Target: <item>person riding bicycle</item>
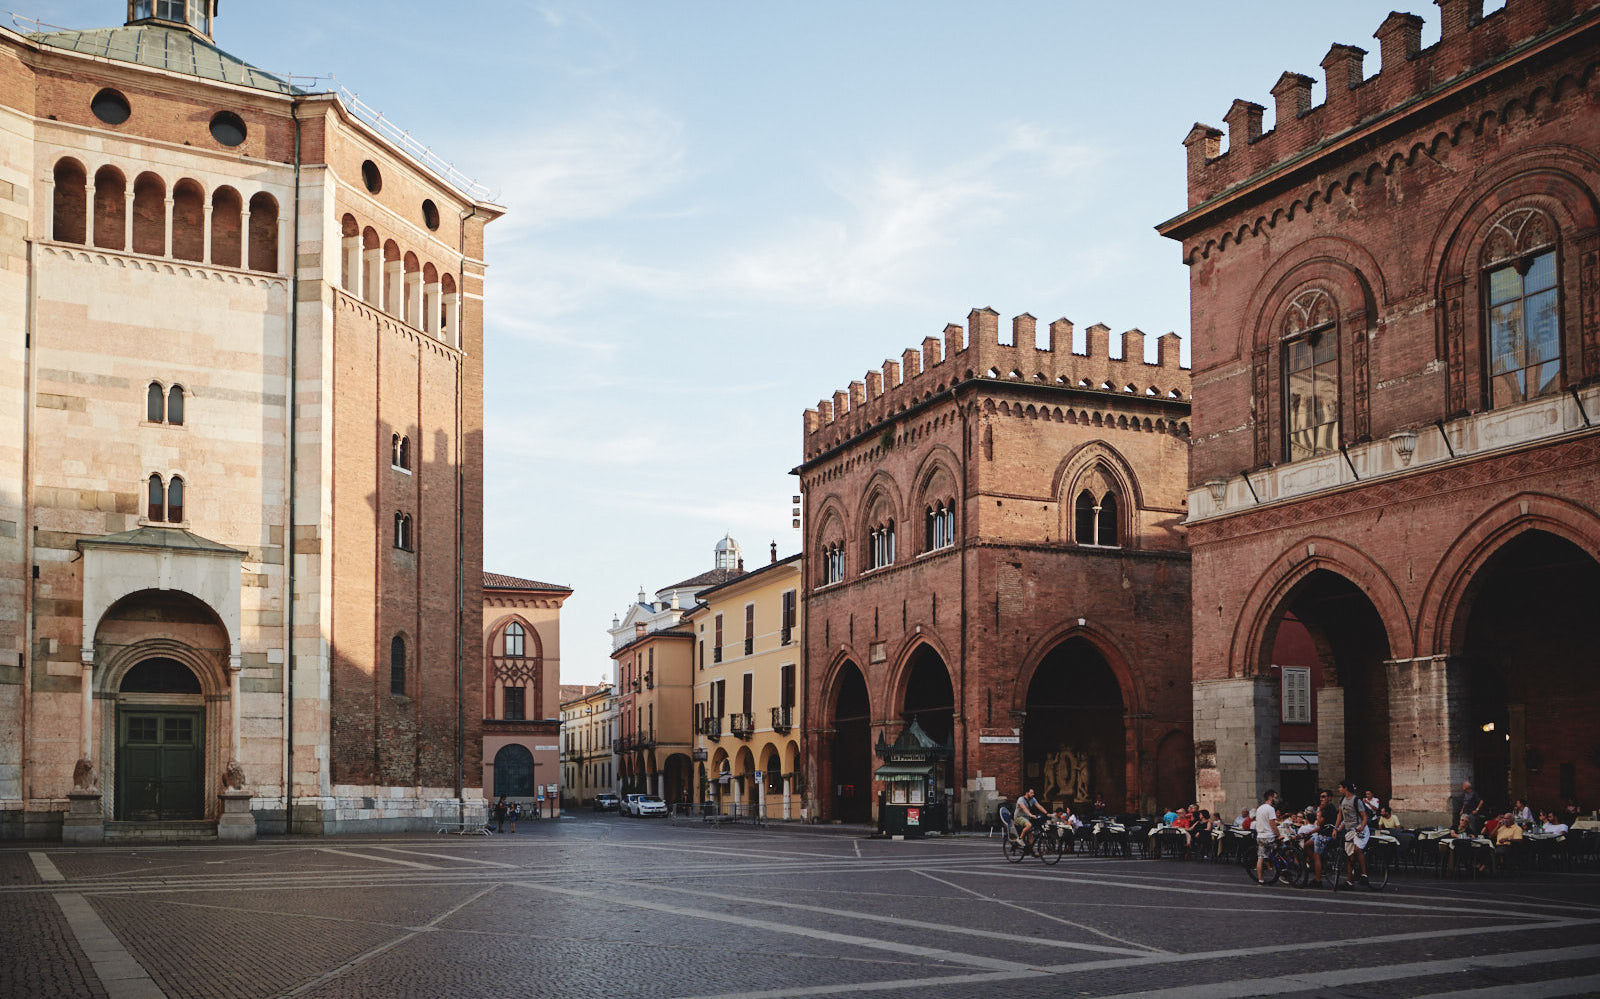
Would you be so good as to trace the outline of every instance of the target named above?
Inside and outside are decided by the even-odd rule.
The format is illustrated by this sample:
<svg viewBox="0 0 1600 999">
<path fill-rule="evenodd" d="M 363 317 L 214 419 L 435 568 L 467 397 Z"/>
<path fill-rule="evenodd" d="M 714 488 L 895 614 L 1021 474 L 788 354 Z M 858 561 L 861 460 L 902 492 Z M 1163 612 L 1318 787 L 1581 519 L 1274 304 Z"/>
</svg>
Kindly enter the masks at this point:
<svg viewBox="0 0 1600 999">
<path fill-rule="evenodd" d="M 1016 831 L 1016 837 L 1025 849 L 1029 846 L 1034 821 L 1044 819 L 1047 813 L 1043 805 L 1037 801 L 1034 788 L 1030 787 L 1017 799 L 1013 820 Z"/>
<path fill-rule="evenodd" d="M 1347 884 L 1354 884 L 1354 876 L 1358 867 L 1362 884 L 1368 883 L 1365 849 L 1370 836 L 1369 819 L 1365 805 L 1356 798 L 1353 785 L 1347 779 L 1339 784 L 1339 789 L 1342 799 L 1339 805 L 1339 820 L 1335 832 L 1342 832 L 1345 853 L 1350 862 L 1346 875 Z"/>
</svg>

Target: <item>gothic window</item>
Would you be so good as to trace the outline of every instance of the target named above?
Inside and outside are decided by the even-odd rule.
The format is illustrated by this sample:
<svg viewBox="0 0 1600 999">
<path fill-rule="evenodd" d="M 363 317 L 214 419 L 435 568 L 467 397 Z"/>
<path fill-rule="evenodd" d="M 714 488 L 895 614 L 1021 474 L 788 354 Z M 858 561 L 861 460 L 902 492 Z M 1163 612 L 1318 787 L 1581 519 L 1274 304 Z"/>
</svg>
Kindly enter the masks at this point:
<svg viewBox="0 0 1600 999">
<path fill-rule="evenodd" d="M 924 526 L 924 551 L 933 551 L 954 545 L 955 513 L 953 503 L 939 501 L 925 509 Z"/>
<path fill-rule="evenodd" d="M 828 585 L 841 582 L 844 577 L 845 558 L 843 544 L 836 542 L 824 548 L 823 555 L 822 573 L 823 577 L 822 585 Z"/>
<path fill-rule="evenodd" d="M 519 658 L 525 656 L 525 631 L 520 623 L 512 622 L 504 631 L 504 656 L 514 658 Z"/>
<path fill-rule="evenodd" d="M 394 547 L 401 550 L 410 551 L 414 550 L 414 540 L 412 530 L 412 518 L 406 514 L 397 511 L 394 522 Z"/>
<path fill-rule="evenodd" d="M 147 395 L 147 413 L 146 418 L 147 422 L 156 423 L 164 422 L 165 417 L 164 402 L 164 391 L 161 385 L 155 381 L 148 386 Z"/>
<path fill-rule="evenodd" d="M 177 524 L 184 522 L 184 480 L 178 476 L 173 476 L 168 484 L 167 495 L 167 512 L 166 519 L 171 523 Z"/>
<path fill-rule="evenodd" d="M 1314 289 L 1304 293 L 1291 302 L 1285 322 L 1283 352 L 1285 450 L 1287 460 L 1293 461 L 1335 450 L 1339 441 L 1339 408 L 1337 319 L 1332 300 L 1324 291 Z"/>
<path fill-rule="evenodd" d="M 895 523 L 892 518 L 875 527 L 869 533 L 869 568 L 880 568 L 893 564 L 895 557 Z"/>
<path fill-rule="evenodd" d="M 395 635 L 391 642 L 390 670 L 391 695 L 402 696 L 406 694 L 406 648 L 404 640 L 401 636 Z"/>
<path fill-rule="evenodd" d="M 504 708 L 502 717 L 507 720 L 525 720 L 525 686 L 505 686 L 503 690 L 503 700 Z"/>
<path fill-rule="evenodd" d="M 1103 467 L 1096 467 L 1076 484 L 1078 491 L 1073 501 L 1073 537 L 1080 546 L 1117 547 L 1121 544 L 1120 498 L 1107 472 Z"/>
<path fill-rule="evenodd" d="M 1487 296 L 1488 372 L 1492 406 L 1500 407 L 1560 391 L 1561 374 L 1561 339 L 1555 230 L 1548 217 L 1534 208 L 1521 208 L 1508 213 L 1492 226 L 1484 250 Z"/>
<path fill-rule="evenodd" d="M 182 425 L 184 421 L 184 413 L 185 395 L 182 387 L 174 385 L 168 392 L 166 422 L 173 425 Z"/>
<path fill-rule="evenodd" d="M 153 522 L 161 522 L 165 520 L 165 489 L 162 477 L 157 473 L 152 473 L 149 477 L 148 482 L 147 519 Z"/>
</svg>

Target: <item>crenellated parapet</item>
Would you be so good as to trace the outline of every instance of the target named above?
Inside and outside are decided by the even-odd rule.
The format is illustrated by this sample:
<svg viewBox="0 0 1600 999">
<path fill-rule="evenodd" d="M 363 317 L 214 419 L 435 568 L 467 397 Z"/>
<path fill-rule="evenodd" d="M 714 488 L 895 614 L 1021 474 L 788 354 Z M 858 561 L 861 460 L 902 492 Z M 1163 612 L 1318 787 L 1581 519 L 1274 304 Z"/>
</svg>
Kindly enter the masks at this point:
<svg viewBox="0 0 1600 999">
<path fill-rule="evenodd" d="M 1187 151 L 1188 205 L 1191 209 L 1237 186 L 1256 179 L 1314 149 L 1321 148 L 1429 96 L 1442 93 L 1500 57 L 1567 26 L 1600 18 L 1600 0 L 1508 0 L 1502 9 L 1485 16 L 1483 0 L 1433 0 L 1440 8 L 1441 40 L 1424 50 L 1421 45 L 1423 18 L 1409 13 L 1391 12 L 1374 33 L 1379 49 L 1379 72 L 1365 76 L 1366 50 L 1349 44 L 1333 44 L 1322 61 L 1325 102 L 1311 105 L 1312 77 L 1286 71 L 1271 89 L 1275 104 L 1273 129 L 1263 132 L 1264 106 L 1238 98 L 1223 116 L 1226 130 L 1197 122 L 1182 141 Z"/>
<path fill-rule="evenodd" d="M 1073 350 L 1074 324 L 1064 317 L 1048 324 L 1041 337 L 1036 318 L 1027 312 L 1013 318 L 1008 342 L 1001 342 L 998 313 L 986 307 L 969 312 L 967 325 L 948 324 L 940 337 L 926 336 L 919 348 L 907 348 L 898 361 L 890 360 L 804 412 L 805 456 L 807 460 L 897 415 L 954 390 L 962 382 L 987 379 L 1107 396 L 1189 402 L 1190 372 L 1180 364 L 1180 338 L 1173 332 L 1158 337 L 1155 363 L 1145 361 L 1145 333 L 1135 328 L 1120 334 L 1121 357 L 1111 357 L 1112 330 L 1098 322 L 1084 330 L 1085 352 Z"/>
</svg>

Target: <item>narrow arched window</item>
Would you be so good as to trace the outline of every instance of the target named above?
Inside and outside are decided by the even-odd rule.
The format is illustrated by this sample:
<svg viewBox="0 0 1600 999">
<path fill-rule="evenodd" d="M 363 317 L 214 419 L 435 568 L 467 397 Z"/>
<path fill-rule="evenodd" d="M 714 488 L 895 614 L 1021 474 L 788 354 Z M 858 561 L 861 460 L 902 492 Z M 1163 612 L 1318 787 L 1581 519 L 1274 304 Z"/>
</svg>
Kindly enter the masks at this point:
<svg viewBox="0 0 1600 999">
<path fill-rule="evenodd" d="M 925 509 L 924 538 L 924 551 L 932 551 L 939 547 L 938 540 L 939 518 L 934 508 L 930 506 Z"/>
<path fill-rule="evenodd" d="M 165 518 L 165 491 L 162 477 L 157 473 L 152 473 L 148 479 L 147 498 L 147 519 L 152 522 L 163 522 Z"/>
<path fill-rule="evenodd" d="M 522 658 L 525 654 L 525 632 L 520 623 L 513 622 L 507 626 L 504 636 L 504 656 L 514 658 Z"/>
<path fill-rule="evenodd" d="M 391 694 L 397 696 L 404 696 L 407 690 L 406 681 L 406 648 L 404 638 L 398 635 L 392 637 L 390 655 L 390 684 Z"/>
<path fill-rule="evenodd" d="M 402 435 L 399 441 L 399 467 L 410 470 L 411 466 L 411 450 L 408 436 Z"/>
<path fill-rule="evenodd" d="M 270 194 L 256 193 L 249 201 L 248 265 L 251 270 L 274 273 L 279 270 L 278 253 L 278 235 L 279 223 L 277 202 Z"/>
<path fill-rule="evenodd" d="M 132 252 L 155 256 L 164 256 L 167 250 L 165 197 L 166 190 L 164 181 L 154 173 L 142 172 L 136 178 L 134 184 Z"/>
<path fill-rule="evenodd" d="M 391 465 L 394 467 L 400 467 L 401 456 L 400 451 L 400 441 L 401 439 L 399 434 L 393 434 L 391 442 Z"/>
<path fill-rule="evenodd" d="M 126 183 L 123 173 L 114 167 L 104 166 L 96 172 L 94 180 L 94 246 L 120 250 L 125 249 L 127 219 L 126 212 Z"/>
<path fill-rule="evenodd" d="M 1096 533 L 1097 543 L 1102 546 L 1115 547 L 1119 545 L 1119 518 L 1118 501 L 1115 494 L 1108 492 L 1102 497 L 1097 516 L 1098 520 Z"/>
<path fill-rule="evenodd" d="M 1094 544 L 1096 537 L 1096 503 L 1094 497 L 1088 490 L 1083 490 L 1077 497 L 1074 504 L 1075 516 L 1075 537 L 1079 544 Z"/>
<path fill-rule="evenodd" d="M 402 550 L 411 551 L 413 545 L 411 516 L 397 512 L 395 516 L 394 547 Z"/>
<path fill-rule="evenodd" d="M 204 208 L 205 196 L 202 187 L 194 179 L 184 178 L 174 184 L 172 191 L 171 255 L 176 258 L 193 261 L 202 261 L 204 256 L 205 234 Z"/>
<path fill-rule="evenodd" d="M 216 189 L 212 195 L 211 236 L 211 264 L 236 268 L 242 266 L 242 248 L 243 238 L 242 227 L 243 203 L 241 195 L 231 187 L 225 186 Z"/>
<path fill-rule="evenodd" d="M 1488 377 L 1493 407 L 1521 402 L 1560 391 L 1562 362 L 1558 267 L 1555 226 L 1543 212 L 1532 208 L 1519 208 L 1507 213 L 1492 226 L 1484 251 L 1487 316 Z"/>
<path fill-rule="evenodd" d="M 184 481 L 181 477 L 175 476 L 169 482 L 167 493 L 167 520 L 172 523 L 182 523 L 184 519 Z"/>
<path fill-rule="evenodd" d="M 174 385 L 169 391 L 167 406 L 167 423 L 174 425 L 180 425 L 184 424 L 185 402 L 184 391 L 181 386 Z"/>
<path fill-rule="evenodd" d="M 156 423 L 164 422 L 165 417 L 164 402 L 164 394 L 162 386 L 158 382 L 153 382 L 148 386 L 147 395 L 147 422 Z"/>
<path fill-rule="evenodd" d="M 88 222 L 87 212 L 88 198 L 87 187 L 88 181 L 86 169 L 80 162 L 70 158 L 62 158 L 54 168 L 52 237 L 58 241 L 82 244 L 87 242 Z"/>
<path fill-rule="evenodd" d="M 1332 299 L 1323 291 L 1313 289 L 1297 297 L 1290 305 L 1285 321 L 1285 337 L 1283 345 L 1285 447 L 1287 460 L 1293 461 L 1332 451 L 1338 447 L 1340 438 L 1338 324 Z"/>
</svg>

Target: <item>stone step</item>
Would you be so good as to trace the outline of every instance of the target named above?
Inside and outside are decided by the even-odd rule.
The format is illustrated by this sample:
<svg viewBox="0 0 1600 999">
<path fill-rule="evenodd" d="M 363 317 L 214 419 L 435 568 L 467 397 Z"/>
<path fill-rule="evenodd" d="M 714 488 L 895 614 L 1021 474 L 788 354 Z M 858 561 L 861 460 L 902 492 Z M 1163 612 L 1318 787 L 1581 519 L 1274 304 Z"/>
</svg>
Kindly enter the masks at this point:
<svg viewBox="0 0 1600 999">
<path fill-rule="evenodd" d="M 218 840 L 216 822 L 202 820 L 159 822 L 129 821 L 107 821 L 105 828 L 105 842 L 186 842 L 213 841 Z"/>
</svg>

